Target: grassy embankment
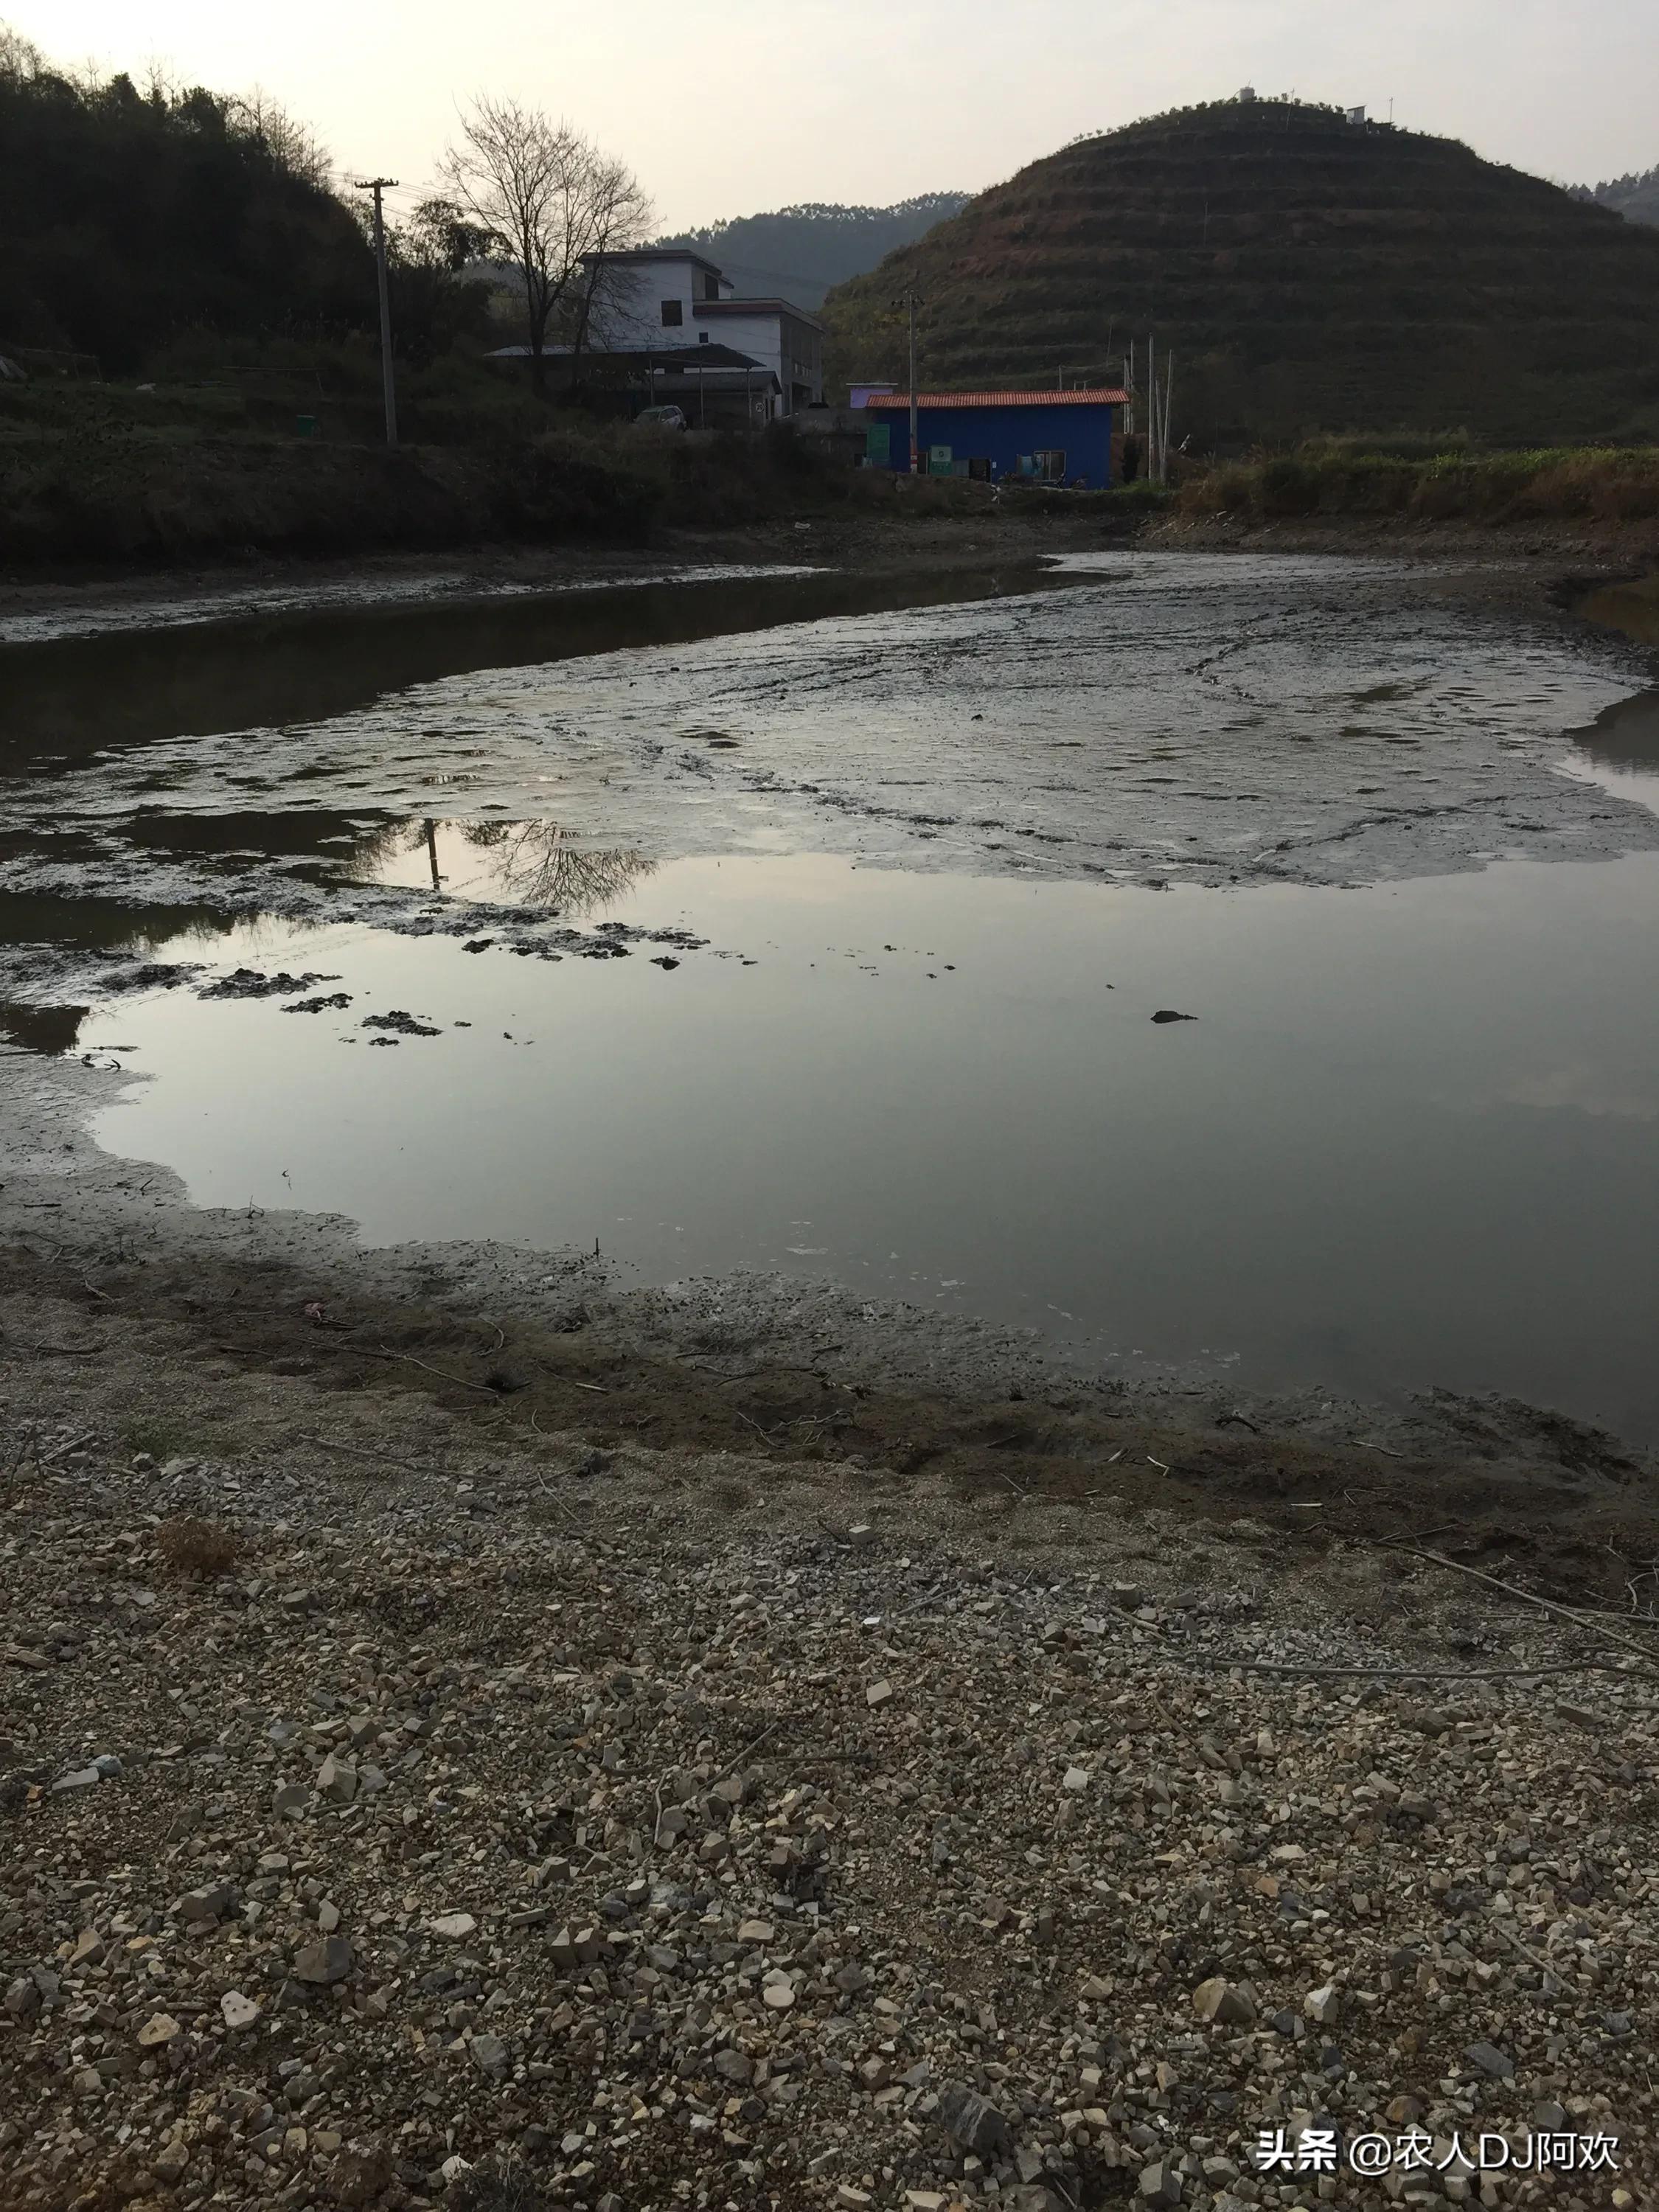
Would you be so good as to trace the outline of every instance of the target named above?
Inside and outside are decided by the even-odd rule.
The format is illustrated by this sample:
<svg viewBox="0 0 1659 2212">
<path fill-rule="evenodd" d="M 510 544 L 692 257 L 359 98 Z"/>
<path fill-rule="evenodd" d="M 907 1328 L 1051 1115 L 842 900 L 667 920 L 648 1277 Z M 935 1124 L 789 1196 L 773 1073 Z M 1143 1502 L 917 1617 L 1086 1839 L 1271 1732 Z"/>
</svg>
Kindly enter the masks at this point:
<svg viewBox="0 0 1659 2212">
<path fill-rule="evenodd" d="M 758 435 L 661 432 L 534 401 L 522 380 L 455 355 L 399 377 L 400 448 L 384 446 L 377 365 L 371 348 L 264 348 L 260 363 L 246 372 L 182 357 L 143 383 L 0 385 L 0 568 L 15 572 L 50 562 L 161 562 L 264 553 L 308 556 L 450 547 L 494 540 L 647 542 L 659 527 L 739 526 L 852 508 L 904 521 L 988 513 L 988 488 L 957 479 L 899 478 L 821 459 L 811 440 L 776 426 Z M 1009 505 L 1060 520 L 1094 508 L 1127 526 L 1165 501 L 1157 488 L 1140 483 L 1108 495 L 1019 489 Z"/>
<path fill-rule="evenodd" d="M 1326 439 L 1291 451 L 1224 464 L 1188 478 L 1176 495 L 1176 511 L 1191 519 L 1224 515 L 1249 520 L 1376 519 L 1501 525 L 1557 522 L 1605 526 L 1659 520 L 1659 447 L 1559 447 L 1503 452 L 1459 449 L 1425 452 L 1378 450 L 1356 441 Z"/>
<path fill-rule="evenodd" d="M 15 568 L 52 561 L 160 560 L 234 555 L 246 550 L 317 554 L 447 545 L 494 538 L 586 536 L 640 541 L 659 522 L 742 523 L 809 506 L 824 495 L 819 471 L 792 438 L 672 437 L 536 405 L 521 389 L 480 371 L 410 378 L 402 396 L 404 445 L 390 452 L 379 436 L 378 403 L 352 380 L 297 373 L 203 384 L 0 386 L 0 564 Z"/>
</svg>

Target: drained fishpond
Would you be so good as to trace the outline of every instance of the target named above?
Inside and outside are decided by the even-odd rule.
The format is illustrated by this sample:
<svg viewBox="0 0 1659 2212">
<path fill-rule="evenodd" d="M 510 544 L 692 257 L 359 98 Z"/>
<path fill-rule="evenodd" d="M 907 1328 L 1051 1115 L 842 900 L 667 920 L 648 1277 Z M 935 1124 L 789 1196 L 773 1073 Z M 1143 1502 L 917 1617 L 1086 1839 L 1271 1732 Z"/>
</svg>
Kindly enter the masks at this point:
<svg viewBox="0 0 1659 2212">
<path fill-rule="evenodd" d="M 236 1218 L 344 1217 L 368 1246 L 489 1240 L 529 1251 L 596 1251 L 627 1280 L 675 1287 L 753 1274 L 1031 1330 L 1108 1375 L 1183 1374 L 1386 1400 L 1431 1387 L 1510 1394 L 1650 1443 L 1659 1437 L 1659 699 L 1627 643 L 1520 605 L 1500 575 L 1380 560 L 1123 551 L 973 576 L 711 572 L 564 593 L 270 603 L 106 629 L 18 624 L 0 638 L 0 1063 L 11 1091 L 11 1228 L 49 1243 L 73 1165 L 112 1158 L 120 1188 Z"/>
</svg>

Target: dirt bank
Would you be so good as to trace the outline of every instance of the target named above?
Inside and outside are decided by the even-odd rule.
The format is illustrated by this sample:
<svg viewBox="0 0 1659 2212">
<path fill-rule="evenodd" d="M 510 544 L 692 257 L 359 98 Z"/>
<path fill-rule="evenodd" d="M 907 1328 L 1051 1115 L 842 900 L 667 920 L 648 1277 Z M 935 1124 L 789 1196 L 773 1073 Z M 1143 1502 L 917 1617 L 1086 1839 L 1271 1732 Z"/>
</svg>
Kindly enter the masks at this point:
<svg viewBox="0 0 1659 2212">
<path fill-rule="evenodd" d="M 193 621 L 276 604 L 299 605 L 396 592 L 444 598 L 631 578 L 694 565 L 808 561 L 877 574 L 1089 551 L 1133 544 L 1177 550 L 1381 553 L 1520 568 L 1547 593 L 1659 568 L 1659 524 L 1519 523 L 1500 526 L 1395 516 L 1254 523 L 1247 518 L 1115 509 L 1104 501 L 1012 495 L 994 502 L 975 487 L 905 484 L 882 503 L 817 497 L 790 514 L 702 525 L 658 520 L 641 544 L 619 543 L 614 534 L 491 534 L 485 521 L 398 550 L 374 538 L 331 548 L 326 538 L 290 546 L 247 535 L 210 549 L 182 544 L 118 559 L 76 559 L 71 550 L 0 568 L 0 626 L 70 616 L 97 628 L 184 605 Z"/>
</svg>

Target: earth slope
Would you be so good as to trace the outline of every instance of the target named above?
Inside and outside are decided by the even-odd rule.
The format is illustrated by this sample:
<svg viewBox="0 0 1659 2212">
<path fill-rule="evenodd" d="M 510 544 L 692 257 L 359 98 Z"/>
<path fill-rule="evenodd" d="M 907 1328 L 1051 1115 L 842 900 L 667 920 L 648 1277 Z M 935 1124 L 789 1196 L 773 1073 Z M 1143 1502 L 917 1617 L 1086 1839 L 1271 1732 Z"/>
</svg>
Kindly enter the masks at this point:
<svg viewBox="0 0 1659 2212">
<path fill-rule="evenodd" d="M 1176 352 L 1175 434 L 1197 444 L 1322 430 L 1467 428 L 1500 441 L 1524 443 L 1659 434 L 1659 234 L 1540 179 L 1483 161 L 1462 144 L 1378 125 L 1351 125 L 1340 111 L 1276 100 L 1219 103 L 1173 113 L 1070 145 L 973 199 L 961 213 L 829 295 L 835 365 L 842 377 L 903 376 L 903 324 L 893 300 L 910 283 L 922 293 L 921 380 L 926 385 L 1040 384 L 1121 358 L 1131 332 Z"/>
</svg>

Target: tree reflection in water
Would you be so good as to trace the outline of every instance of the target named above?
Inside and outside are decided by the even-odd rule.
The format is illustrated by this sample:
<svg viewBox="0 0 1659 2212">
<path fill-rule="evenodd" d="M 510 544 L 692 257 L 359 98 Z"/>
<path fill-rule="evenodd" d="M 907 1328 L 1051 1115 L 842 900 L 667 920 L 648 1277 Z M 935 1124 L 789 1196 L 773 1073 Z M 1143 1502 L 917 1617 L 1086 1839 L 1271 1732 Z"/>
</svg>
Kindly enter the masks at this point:
<svg viewBox="0 0 1659 2212">
<path fill-rule="evenodd" d="M 572 916 L 599 910 L 616 901 L 656 869 L 657 862 L 643 854 L 626 849 L 595 849 L 575 841 L 555 822 L 472 823 L 453 825 L 469 845 L 491 852 L 492 867 L 501 893 L 525 905 L 544 906 Z M 435 823 L 423 824 L 417 839 L 435 852 Z"/>
</svg>

